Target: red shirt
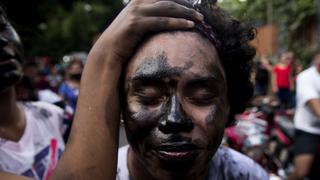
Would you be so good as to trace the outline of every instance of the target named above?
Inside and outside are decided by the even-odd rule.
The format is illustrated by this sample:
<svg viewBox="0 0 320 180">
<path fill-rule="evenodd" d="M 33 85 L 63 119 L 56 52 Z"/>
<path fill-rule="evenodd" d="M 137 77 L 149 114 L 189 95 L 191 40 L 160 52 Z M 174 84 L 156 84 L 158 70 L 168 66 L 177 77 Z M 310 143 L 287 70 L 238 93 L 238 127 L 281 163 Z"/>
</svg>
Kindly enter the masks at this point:
<svg viewBox="0 0 320 180">
<path fill-rule="evenodd" d="M 277 65 L 276 65 L 273 70 L 275 74 L 276 82 L 277 87 L 280 88 L 288 88 L 289 90 L 290 86 L 290 82 L 289 80 L 290 74 L 290 65 L 288 65 L 285 67 L 281 67 Z"/>
</svg>

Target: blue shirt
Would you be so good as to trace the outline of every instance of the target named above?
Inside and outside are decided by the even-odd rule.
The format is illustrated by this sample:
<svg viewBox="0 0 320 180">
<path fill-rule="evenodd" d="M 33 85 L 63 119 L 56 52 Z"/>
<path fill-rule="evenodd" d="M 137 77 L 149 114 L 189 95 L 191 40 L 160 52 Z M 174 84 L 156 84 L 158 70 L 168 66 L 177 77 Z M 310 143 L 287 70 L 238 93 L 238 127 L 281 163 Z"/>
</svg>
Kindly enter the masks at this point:
<svg viewBox="0 0 320 180">
<path fill-rule="evenodd" d="M 68 104 L 69 105 L 71 106 L 74 111 L 75 111 L 77 102 L 77 99 L 79 94 L 79 90 L 78 88 L 74 88 L 69 85 L 68 84 L 64 82 L 65 83 L 62 83 L 59 89 L 59 94 L 63 96 Z"/>
</svg>

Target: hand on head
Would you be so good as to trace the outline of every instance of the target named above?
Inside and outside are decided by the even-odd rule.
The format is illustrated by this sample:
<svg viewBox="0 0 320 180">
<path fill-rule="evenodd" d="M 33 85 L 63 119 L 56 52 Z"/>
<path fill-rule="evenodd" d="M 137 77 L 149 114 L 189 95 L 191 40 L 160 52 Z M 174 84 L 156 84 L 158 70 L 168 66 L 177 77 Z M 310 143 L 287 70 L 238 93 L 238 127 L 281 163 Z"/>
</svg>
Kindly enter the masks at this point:
<svg viewBox="0 0 320 180">
<path fill-rule="evenodd" d="M 111 48 L 113 53 L 114 53 L 123 61 L 131 56 L 135 48 L 143 36 L 151 32 L 155 32 L 178 29 L 191 29 L 194 25 L 194 21 L 203 21 L 203 15 L 193 9 L 191 3 L 184 0 L 132 0 L 122 11 L 108 28 L 97 41 L 92 50 L 94 52 L 99 51 L 99 49 L 107 48 Z M 112 47 L 105 47 L 106 43 L 112 45 Z"/>
</svg>

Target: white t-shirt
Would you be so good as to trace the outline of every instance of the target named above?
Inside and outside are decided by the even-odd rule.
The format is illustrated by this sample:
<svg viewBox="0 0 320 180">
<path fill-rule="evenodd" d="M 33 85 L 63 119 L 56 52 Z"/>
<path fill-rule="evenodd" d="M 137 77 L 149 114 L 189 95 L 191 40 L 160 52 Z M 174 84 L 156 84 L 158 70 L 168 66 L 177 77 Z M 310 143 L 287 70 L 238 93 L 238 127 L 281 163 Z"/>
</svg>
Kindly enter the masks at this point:
<svg viewBox="0 0 320 180">
<path fill-rule="evenodd" d="M 26 127 L 24 133 L 18 143 L 0 138 L 0 171 L 10 172 L 10 173 L 27 176 L 39 180 L 47 180 L 52 173 L 65 147 L 62 136 L 63 122 L 63 110 L 53 105 L 43 102 L 32 102 L 27 103 L 22 103 L 18 105 L 23 107 L 26 123 Z"/>
<path fill-rule="evenodd" d="M 320 75 L 317 70 L 316 67 L 313 66 L 302 72 L 298 75 L 297 80 L 297 92 L 296 96 L 297 100 L 296 114 L 295 112 L 294 122 L 295 128 L 306 132 L 314 134 L 319 134 L 320 136 L 320 119 L 317 118 L 312 111 L 307 105 L 307 102 L 312 99 L 319 99 L 320 97 Z"/>
<path fill-rule="evenodd" d="M 221 146 L 217 151 L 212 159 L 209 163 L 209 171 L 208 180 L 269 180 L 269 177 L 265 170 L 251 159 L 244 155 L 231 149 Z M 125 146 L 120 148 L 118 153 L 118 157 L 117 180 L 129 180 L 130 178 L 128 169 L 127 164 L 127 155 L 129 146 Z"/>
<path fill-rule="evenodd" d="M 42 101 L 50 103 L 56 103 L 62 101 L 62 98 L 57 94 L 51 90 L 49 89 L 46 89 L 42 90 L 38 90 L 38 93 L 39 101 Z"/>
</svg>

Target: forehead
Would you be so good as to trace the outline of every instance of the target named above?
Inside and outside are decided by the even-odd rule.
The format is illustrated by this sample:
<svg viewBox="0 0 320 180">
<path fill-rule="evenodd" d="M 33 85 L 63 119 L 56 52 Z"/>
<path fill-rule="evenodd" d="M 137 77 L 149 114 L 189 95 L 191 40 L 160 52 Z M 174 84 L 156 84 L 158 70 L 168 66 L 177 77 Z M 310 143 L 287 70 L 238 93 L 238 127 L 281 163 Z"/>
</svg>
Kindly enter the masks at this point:
<svg viewBox="0 0 320 180">
<path fill-rule="evenodd" d="M 212 75 L 217 71 L 221 71 L 222 69 L 220 65 L 219 60 L 215 47 L 206 39 L 196 32 L 182 32 L 172 32 L 162 33 L 154 36 L 149 39 L 138 49 L 136 53 L 130 61 L 127 71 L 127 79 L 138 73 L 153 74 L 157 71 L 162 71 L 167 70 L 169 74 L 174 75 L 179 71 L 192 72 L 188 74 Z"/>
</svg>

